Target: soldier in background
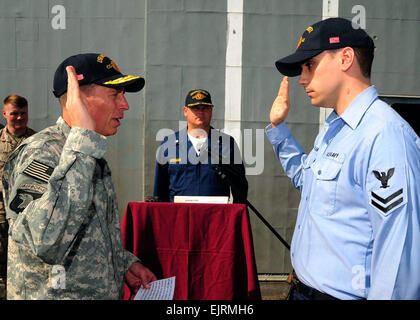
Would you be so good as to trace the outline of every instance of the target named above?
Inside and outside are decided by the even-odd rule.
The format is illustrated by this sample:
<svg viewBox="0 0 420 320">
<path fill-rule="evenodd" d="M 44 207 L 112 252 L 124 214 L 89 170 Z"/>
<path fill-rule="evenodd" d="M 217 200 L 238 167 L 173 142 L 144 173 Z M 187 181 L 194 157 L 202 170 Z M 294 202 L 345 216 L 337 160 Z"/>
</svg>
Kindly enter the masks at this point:
<svg viewBox="0 0 420 320">
<path fill-rule="evenodd" d="M 11 94 L 4 99 L 4 103 L 2 113 L 7 122 L 6 126 L 0 130 L 0 177 L 2 176 L 4 165 L 10 154 L 23 140 L 35 133 L 36 132 L 27 126 L 28 118 L 28 101 L 23 97 L 15 94 Z M 0 300 L 6 299 L 7 250 L 8 226 L 3 200 L 3 187 L 0 179 Z"/>
<path fill-rule="evenodd" d="M 72 56 L 64 60 L 57 68 L 54 79 L 54 94 L 61 104 L 62 114 L 55 125 L 47 128 L 26 140 L 12 153 L 5 165 L 3 177 L 4 196 L 9 226 L 7 299 L 117 299 L 122 297 L 124 280 L 134 292 L 142 285 L 147 289 L 156 277 L 149 269 L 142 265 L 137 257 L 123 248 L 116 196 L 110 170 L 104 158 L 107 147 L 107 137 L 116 134 L 124 113 L 129 107 L 124 92 L 139 92 L 144 86 L 144 79 L 138 76 L 123 75 L 113 61 L 104 55 L 91 53 Z"/>
</svg>

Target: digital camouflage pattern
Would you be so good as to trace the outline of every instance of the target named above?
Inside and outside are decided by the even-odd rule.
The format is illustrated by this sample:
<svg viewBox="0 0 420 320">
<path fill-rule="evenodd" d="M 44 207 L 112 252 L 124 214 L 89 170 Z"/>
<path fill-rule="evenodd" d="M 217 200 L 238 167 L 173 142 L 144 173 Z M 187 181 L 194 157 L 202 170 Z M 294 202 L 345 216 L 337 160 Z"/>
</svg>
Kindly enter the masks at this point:
<svg viewBox="0 0 420 320">
<path fill-rule="evenodd" d="M 0 300 L 5 299 L 6 295 L 7 251 L 8 228 L 8 224 L 6 218 L 6 211 L 4 207 L 2 190 L 3 190 L 2 184 L 0 178 Z M 8 158 L 10 153 L 17 147 L 19 143 L 36 132 L 30 128 L 27 128 L 26 132 L 20 137 L 15 137 L 9 133 L 6 127 L 5 127 L 0 130 L 0 177 L 2 176 L 3 172 L 4 165 Z"/>
<path fill-rule="evenodd" d="M 123 291 L 124 276 L 130 265 L 140 260 L 123 248 L 116 197 L 109 167 L 103 157 L 107 148 L 106 138 L 92 131 L 76 127 L 70 128 L 60 116 L 55 125 L 24 141 L 11 155 L 5 166 L 3 178 L 7 216 L 10 225 L 7 290 L 8 299 L 117 299 L 122 297 Z"/>
</svg>

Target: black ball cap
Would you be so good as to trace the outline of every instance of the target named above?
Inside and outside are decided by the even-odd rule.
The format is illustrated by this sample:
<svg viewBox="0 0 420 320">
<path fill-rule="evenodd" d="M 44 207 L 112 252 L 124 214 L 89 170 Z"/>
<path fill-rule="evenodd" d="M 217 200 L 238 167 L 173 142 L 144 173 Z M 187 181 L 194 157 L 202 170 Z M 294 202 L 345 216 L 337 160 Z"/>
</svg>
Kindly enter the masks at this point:
<svg viewBox="0 0 420 320">
<path fill-rule="evenodd" d="M 192 108 L 197 107 L 201 105 L 204 105 L 213 106 L 210 93 L 208 91 L 201 89 L 195 89 L 190 91 L 189 91 L 186 97 L 185 104 L 186 107 Z"/>
<path fill-rule="evenodd" d="M 305 61 L 319 54 L 325 50 L 332 50 L 347 47 L 369 47 L 374 48 L 374 43 L 370 36 L 362 29 L 355 25 L 353 26 L 352 22 L 343 18 L 330 18 L 318 22 L 306 29 L 300 38 L 295 53 L 278 60 L 275 64 L 279 72 L 287 76 L 297 76 L 301 74 L 301 64 Z"/>
<path fill-rule="evenodd" d="M 124 88 L 126 92 L 138 92 L 144 87 L 145 81 L 143 77 L 131 75 L 123 75 L 118 68 L 114 61 L 102 54 L 96 53 L 85 53 L 71 56 L 63 61 L 58 67 L 54 76 L 53 93 L 57 98 L 67 92 L 67 75 L 66 66 L 72 66 L 75 68 L 79 85 L 95 84 L 112 88 Z"/>
</svg>

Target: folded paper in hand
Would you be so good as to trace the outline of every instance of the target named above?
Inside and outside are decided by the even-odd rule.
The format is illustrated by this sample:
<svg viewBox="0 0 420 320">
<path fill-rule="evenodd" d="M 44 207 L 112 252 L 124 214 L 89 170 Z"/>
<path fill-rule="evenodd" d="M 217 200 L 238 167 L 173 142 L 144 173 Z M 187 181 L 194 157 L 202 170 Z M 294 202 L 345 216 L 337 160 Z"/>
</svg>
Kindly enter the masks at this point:
<svg viewBox="0 0 420 320">
<path fill-rule="evenodd" d="M 151 288 L 147 290 L 143 287 L 140 288 L 134 298 L 134 300 L 172 300 L 173 298 L 175 286 L 175 277 L 176 276 L 164 279 L 151 282 L 150 284 Z"/>
</svg>

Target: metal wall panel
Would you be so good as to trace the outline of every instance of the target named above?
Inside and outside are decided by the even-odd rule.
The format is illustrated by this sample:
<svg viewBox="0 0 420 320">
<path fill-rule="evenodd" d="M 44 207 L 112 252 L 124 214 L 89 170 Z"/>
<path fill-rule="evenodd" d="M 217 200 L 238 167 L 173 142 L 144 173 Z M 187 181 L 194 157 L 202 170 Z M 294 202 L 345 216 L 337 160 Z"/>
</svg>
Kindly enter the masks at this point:
<svg viewBox="0 0 420 320">
<path fill-rule="evenodd" d="M 179 121 L 186 121 L 182 110 L 187 92 L 192 89 L 197 88 L 207 89 L 211 93 L 215 109 L 213 113 L 213 127 L 222 128 L 216 123 L 217 119 L 224 119 L 224 88 L 225 66 L 226 36 L 226 0 L 210 1 L 198 1 L 165 1 L 147 1 L 147 51 L 146 60 L 147 80 L 145 121 L 144 180 L 144 196 L 153 194 L 156 149 L 161 142 L 156 140 L 156 136 L 159 130 L 166 128 L 175 131 L 179 130 Z"/>
<path fill-rule="evenodd" d="M 405 0 L 401 1 L 385 0 L 349 0 L 345 1 L 340 1 L 340 16 L 345 17 L 351 20 L 357 14 L 351 11 L 357 6 L 363 6 L 366 13 L 366 30 L 373 38 L 376 46 L 372 74 L 372 81 L 376 86 L 380 94 L 411 95 L 420 95 L 420 82 L 417 80 L 420 74 L 420 66 L 417 62 L 420 48 L 419 34 L 420 26 L 420 2 L 417 0 Z"/>
<path fill-rule="evenodd" d="M 265 128 L 269 123 L 269 114 L 272 103 L 278 91 L 282 76 L 277 70 L 274 64 L 276 60 L 293 52 L 303 31 L 308 26 L 314 22 L 320 20 L 322 7 L 321 2 L 313 1 L 258 1 L 246 0 L 244 4 L 243 76 L 242 85 L 242 130 L 251 128 L 255 130 Z M 289 179 L 284 172 L 279 161 L 275 156 L 270 141 L 265 137 L 264 142 L 264 170 L 261 175 L 247 177 L 249 182 L 249 200 L 285 240 L 290 244 L 294 228 L 300 196 L 299 192 L 293 187 Z M 289 252 L 283 245 L 259 219 L 250 212 L 253 229 L 255 251 L 259 273 L 284 273 L 292 271 Z M 290 87 L 291 103 L 292 107 L 286 122 L 306 152 L 310 150 L 318 130 L 319 109 L 311 106 L 301 87 L 297 83 L 297 78 L 291 78 Z"/>
</svg>

